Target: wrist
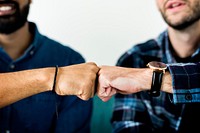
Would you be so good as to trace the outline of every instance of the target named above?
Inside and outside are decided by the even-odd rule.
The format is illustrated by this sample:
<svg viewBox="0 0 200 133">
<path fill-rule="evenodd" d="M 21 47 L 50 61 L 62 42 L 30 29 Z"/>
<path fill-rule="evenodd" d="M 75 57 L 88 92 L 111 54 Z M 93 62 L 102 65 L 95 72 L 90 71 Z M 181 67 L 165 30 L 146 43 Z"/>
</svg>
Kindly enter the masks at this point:
<svg viewBox="0 0 200 133">
<path fill-rule="evenodd" d="M 55 68 L 53 67 L 49 68 L 44 68 L 39 70 L 41 71 L 37 74 L 39 74 L 38 78 L 39 77 L 38 81 L 40 82 L 45 92 L 46 91 L 52 91 L 53 89 L 54 80 L 55 74 Z"/>
<path fill-rule="evenodd" d="M 133 71 L 134 72 L 130 73 L 133 77 L 132 76 L 133 82 L 132 80 L 133 85 L 131 86 L 137 87 L 133 89 L 138 89 L 137 92 L 150 90 L 151 86 L 152 77 L 153 71 L 149 68 L 144 68 L 140 69 L 139 67 L 139 69 L 135 68 L 137 69 L 132 69 Z"/>
<path fill-rule="evenodd" d="M 149 68 L 144 68 L 143 75 L 142 73 L 142 77 L 144 80 L 143 84 L 142 82 L 143 87 L 141 88 L 145 91 L 148 90 L 148 92 L 151 88 L 152 79 L 153 71 Z"/>
<path fill-rule="evenodd" d="M 163 76 L 163 81 L 161 86 L 161 90 L 165 92 L 172 93 L 173 93 L 172 84 L 172 78 L 169 72 L 166 72 Z"/>
<path fill-rule="evenodd" d="M 52 91 L 56 92 L 55 91 L 57 79 L 58 69 L 58 65 L 56 65 L 55 70 L 54 78 L 53 83 Z"/>
</svg>

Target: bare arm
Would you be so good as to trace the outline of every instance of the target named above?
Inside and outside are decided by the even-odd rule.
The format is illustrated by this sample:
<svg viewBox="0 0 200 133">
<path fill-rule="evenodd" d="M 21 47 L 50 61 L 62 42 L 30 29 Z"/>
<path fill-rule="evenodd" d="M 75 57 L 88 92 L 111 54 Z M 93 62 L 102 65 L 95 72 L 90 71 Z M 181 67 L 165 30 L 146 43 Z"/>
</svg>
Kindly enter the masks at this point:
<svg viewBox="0 0 200 133">
<path fill-rule="evenodd" d="M 148 90 L 151 88 L 152 76 L 153 71 L 151 69 L 147 68 L 128 68 L 112 66 L 102 66 L 99 72 L 99 82 L 97 94 L 101 100 L 106 101 L 110 99 L 115 93 L 128 94 L 130 94 L 142 91 Z M 166 72 L 163 77 L 163 79 L 161 89 L 163 91 L 172 93 L 172 80 L 170 74 L 167 72 Z"/>
<path fill-rule="evenodd" d="M 51 91 L 52 90 L 55 73 L 55 69 L 53 66 L 52 68 L 48 68 L 36 69 L 21 71 L 9 73 L 1 73 L 0 76 L 0 108 L 7 105 L 15 102 L 22 99 L 30 96 L 36 94 L 47 91 Z M 56 87 L 55 90 L 57 94 L 62 95 L 75 95 L 84 100 L 88 100 L 90 98 L 94 96 L 95 83 L 97 74 L 99 70 L 99 69 L 95 63 L 82 63 L 84 64 L 80 64 L 63 67 L 59 67 L 58 72 L 56 83 Z"/>
<path fill-rule="evenodd" d="M 1 73 L 0 76 L 0 107 L 2 107 L 17 101 L 32 95 L 42 92 L 50 90 L 53 84 L 54 68 L 47 68 L 43 69 L 36 69 L 23 71 L 8 73 Z"/>
<path fill-rule="evenodd" d="M 172 84 L 172 78 L 169 72 L 166 72 L 163 76 L 162 81 L 161 90 L 165 92 L 172 93 L 173 93 Z"/>
</svg>

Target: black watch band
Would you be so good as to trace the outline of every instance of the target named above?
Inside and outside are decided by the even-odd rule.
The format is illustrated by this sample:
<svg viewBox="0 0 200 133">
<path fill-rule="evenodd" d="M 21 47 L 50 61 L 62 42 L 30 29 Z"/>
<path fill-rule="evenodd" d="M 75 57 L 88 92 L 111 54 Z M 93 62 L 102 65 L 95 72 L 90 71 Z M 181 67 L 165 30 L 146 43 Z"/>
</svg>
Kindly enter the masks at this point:
<svg viewBox="0 0 200 133">
<path fill-rule="evenodd" d="M 151 90 L 150 88 L 149 94 L 154 97 L 158 97 L 160 95 L 160 91 L 161 87 L 163 74 L 164 74 L 166 69 L 167 69 L 167 65 L 161 62 L 153 61 L 150 62 L 146 65 L 151 69 L 153 70 L 152 81 L 151 86 Z"/>
<path fill-rule="evenodd" d="M 152 79 L 151 90 L 149 92 L 150 95 L 154 97 L 158 97 L 160 95 L 160 91 L 162 82 L 163 72 L 161 71 L 153 71 Z"/>
</svg>

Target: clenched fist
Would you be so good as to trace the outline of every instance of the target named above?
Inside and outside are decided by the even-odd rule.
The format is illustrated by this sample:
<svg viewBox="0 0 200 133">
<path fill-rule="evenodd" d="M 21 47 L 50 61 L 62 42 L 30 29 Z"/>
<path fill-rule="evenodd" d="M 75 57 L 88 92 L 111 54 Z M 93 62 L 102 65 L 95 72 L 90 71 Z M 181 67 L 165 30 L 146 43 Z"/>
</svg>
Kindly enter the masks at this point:
<svg viewBox="0 0 200 133">
<path fill-rule="evenodd" d="M 95 63 L 89 62 L 90 63 L 85 63 L 74 65 L 69 66 L 65 67 L 60 67 L 58 68 L 58 72 L 56 82 L 55 90 L 58 95 L 75 95 L 79 97 L 79 98 L 83 100 L 87 100 L 92 97 L 94 96 L 95 86 L 96 80 L 98 75 L 97 74 L 99 70 L 99 68 Z"/>
</svg>

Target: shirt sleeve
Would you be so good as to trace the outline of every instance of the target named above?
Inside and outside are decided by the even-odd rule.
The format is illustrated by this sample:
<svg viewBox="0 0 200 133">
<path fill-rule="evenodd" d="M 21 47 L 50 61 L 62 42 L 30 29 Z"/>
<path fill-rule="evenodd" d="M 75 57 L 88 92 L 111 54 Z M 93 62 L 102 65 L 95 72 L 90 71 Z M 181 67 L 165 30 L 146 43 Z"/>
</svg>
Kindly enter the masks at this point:
<svg viewBox="0 0 200 133">
<path fill-rule="evenodd" d="M 172 81 L 173 93 L 172 102 L 177 103 L 187 103 L 200 102 L 200 63 L 177 63 L 175 64 L 168 64 L 169 71 L 172 77 Z"/>
</svg>

